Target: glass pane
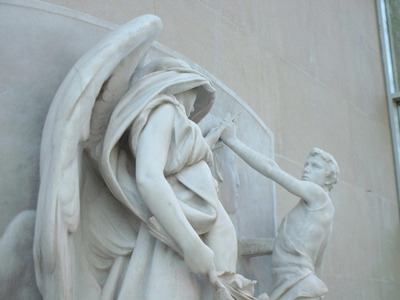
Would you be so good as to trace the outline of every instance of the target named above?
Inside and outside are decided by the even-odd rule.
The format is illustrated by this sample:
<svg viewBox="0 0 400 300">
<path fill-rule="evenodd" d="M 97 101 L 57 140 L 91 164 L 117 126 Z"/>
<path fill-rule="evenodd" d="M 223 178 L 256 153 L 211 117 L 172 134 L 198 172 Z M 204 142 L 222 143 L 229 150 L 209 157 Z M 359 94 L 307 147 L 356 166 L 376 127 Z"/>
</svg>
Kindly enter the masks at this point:
<svg viewBox="0 0 400 300">
<path fill-rule="evenodd" d="M 387 13 L 388 27 L 391 51 L 392 62 L 394 81 L 395 88 L 395 92 L 399 92 L 400 80 L 400 0 L 387 0 L 387 6 L 386 4 Z"/>
</svg>

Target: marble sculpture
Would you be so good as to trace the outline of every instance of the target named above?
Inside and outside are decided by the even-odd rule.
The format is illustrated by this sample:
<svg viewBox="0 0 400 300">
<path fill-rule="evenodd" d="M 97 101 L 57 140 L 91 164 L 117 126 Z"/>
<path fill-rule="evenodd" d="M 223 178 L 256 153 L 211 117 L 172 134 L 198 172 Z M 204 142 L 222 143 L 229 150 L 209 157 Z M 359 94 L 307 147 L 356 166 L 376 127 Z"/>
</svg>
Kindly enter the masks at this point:
<svg viewBox="0 0 400 300">
<path fill-rule="evenodd" d="M 283 171 L 274 161 L 256 152 L 237 139 L 235 123 L 228 119 L 223 122 L 224 130 L 221 135 L 221 139 L 250 166 L 266 177 L 272 179 L 291 193 L 301 198 L 296 207 L 291 210 L 282 221 L 274 246 L 272 256 L 272 280 L 270 297 L 274 300 L 315 299 L 322 299 L 328 292 L 327 286 L 317 276 L 315 272 L 319 272 L 326 248 L 331 235 L 334 215 L 334 208 L 328 193 L 337 181 L 339 170 L 338 164 L 331 154 L 314 147 L 310 152 L 303 170 L 302 180 L 299 180 Z"/>
<path fill-rule="evenodd" d="M 147 15 L 131 21 L 113 32 L 78 61 L 62 83 L 51 105 L 44 128 L 41 150 L 41 175 L 34 243 L 34 255 L 37 284 L 44 299 L 211 299 L 201 288 L 211 283 L 215 291 L 215 299 L 253 299 L 255 281 L 251 281 L 236 273 L 237 243 L 235 230 L 217 195 L 216 182 L 211 173 L 212 155 L 210 147 L 218 140 L 223 128 L 212 130 L 205 139 L 197 124 L 209 111 L 213 103 L 215 91 L 211 82 L 184 62 L 174 58 L 160 58 L 144 64 L 143 59 L 149 47 L 161 29 L 161 21 L 157 16 Z M 206 276 L 209 281 L 202 279 L 199 275 Z M 264 294 L 261 299 L 269 298 Z"/>
<path fill-rule="evenodd" d="M 236 272 L 238 249 L 235 229 L 217 194 L 217 184 L 210 169 L 213 164 L 212 149 L 219 138 L 250 166 L 301 198 L 298 205 L 286 217 L 281 225 L 272 256 L 273 278 L 272 299 L 320 299 L 328 290 L 316 274 L 330 235 L 334 211 L 328 192 L 337 179 L 338 167 L 332 156 L 318 149 L 313 149 L 306 163 L 302 180 L 295 179 L 281 170 L 274 162 L 244 145 L 236 136 L 235 124 L 229 118 L 214 128 L 204 137 L 197 123 L 209 113 L 215 99 L 215 90 L 210 80 L 183 61 L 175 58 L 165 57 L 145 61 L 146 53 L 162 28 L 160 18 L 146 14 L 118 28 L 89 51 L 76 63 L 63 82 L 54 98 L 47 116 L 42 138 L 40 173 L 41 179 L 36 217 L 34 244 L 34 259 L 37 284 L 44 299 L 103 299 L 218 299 L 270 299 L 265 292 L 257 298 L 253 296 L 255 281 L 247 279 Z"/>
</svg>

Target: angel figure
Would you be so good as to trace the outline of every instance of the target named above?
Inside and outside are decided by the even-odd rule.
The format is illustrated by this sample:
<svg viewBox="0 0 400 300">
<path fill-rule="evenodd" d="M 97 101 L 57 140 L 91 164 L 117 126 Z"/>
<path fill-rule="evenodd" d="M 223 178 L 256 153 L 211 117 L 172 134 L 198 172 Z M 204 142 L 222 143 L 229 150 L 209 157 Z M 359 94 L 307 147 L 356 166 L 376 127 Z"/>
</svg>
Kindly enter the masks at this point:
<svg viewBox="0 0 400 300">
<path fill-rule="evenodd" d="M 237 246 L 235 230 L 217 195 L 216 184 L 209 167 L 212 163 L 211 145 L 217 141 L 222 130 L 213 130 L 205 139 L 197 124 L 209 111 L 214 101 L 215 91 L 209 80 L 182 61 L 172 58 L 159 58 L 144 64 L 145 53 L 161 29 L 161 21 L 157 16 L 146 15 L 129 22 L 112 33 L 79 60 L 63 82 L 53 101 L 45 124 L 41 149 L 41 177 L 34 246 L 37 282 L 44 299 L 210 299 L 214 293 L 216 299 L 252 299 L 254 282 L 236 274 Z M 209 280 L 202 279 L 199 275 L 207 276 Z"/>
</svg>

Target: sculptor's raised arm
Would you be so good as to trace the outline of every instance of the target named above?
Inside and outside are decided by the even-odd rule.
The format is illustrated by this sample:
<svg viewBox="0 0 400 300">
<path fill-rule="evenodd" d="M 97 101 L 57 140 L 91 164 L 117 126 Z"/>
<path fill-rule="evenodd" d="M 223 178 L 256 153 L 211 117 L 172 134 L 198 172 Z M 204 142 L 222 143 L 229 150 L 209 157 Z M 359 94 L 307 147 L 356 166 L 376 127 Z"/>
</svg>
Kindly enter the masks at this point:
<svg viewBox="0 0 400 300">
<path fill-rule="evenodd" d="M 282 170 L 275 161 L 255 151 L 238 139 L 236 132 L 236 125 L 230 121 L 224 121 L 222 126 L 224 130 L 221 137 L 224 143 L 228 146 L 251 167 L 263 175 L 278 183 L 279 184 L 291 193 L 301 198 L 311 207 L 320 205 L 325 201 L 324 192 L 321 186 L 312 182 L 300 180 Z M 306 162 L 305 173 L 308 167 Z"/>
</svg>

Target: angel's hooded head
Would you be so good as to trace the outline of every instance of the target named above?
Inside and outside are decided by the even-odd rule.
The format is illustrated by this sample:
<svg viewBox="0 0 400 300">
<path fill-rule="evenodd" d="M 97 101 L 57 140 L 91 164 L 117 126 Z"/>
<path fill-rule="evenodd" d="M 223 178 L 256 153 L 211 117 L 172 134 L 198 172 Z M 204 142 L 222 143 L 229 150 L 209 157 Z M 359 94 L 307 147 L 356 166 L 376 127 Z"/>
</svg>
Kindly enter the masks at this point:
<svg viewBox="0 0 400 300">
<path fill-rule="evenodd" d="M 184 107 L 191 120 L 198 123 L 210 110 L 213 104 L 215 97 L 215 90 L 210 80 L 206 77 L 192 68 L 185 62 L 179 59 L 168 57 L 163 57 L 152 61 L 134 73 L 131 80 L 131 87 L 142 85 L 147 86 L 158 94 L 162 93 L 175 95 L 177 99 Z"/>
<path fill-rule="evenodd" d="M 215 97 L 215 90 L 210 80 L 202 74 L 191 68 L 188 64 L 181 60 L 174 58 L 168 58 L 166 57 L 153 60 L 142 67 L 138 67 L 134 72 L 130 80 L 129 87 L 121 97 L 109 102 L 102 101 L 100 96 L 92 111 L 90 136 L 86 147 L 90 150 L 91 156 L 96 157 L 102 152 L 103 139 L 108 143 L 108 137 L 112 137 L 114 144 L 124 132 L 141 113 L 143 109 L 157 97 L 162 94 L 174 95 L 183 106 L 187 114 L 192 121 L 197 123 L 207 115 L 213 104 Z M 106 87 L 103 92 L 107 92 Z"/>
</svg>

